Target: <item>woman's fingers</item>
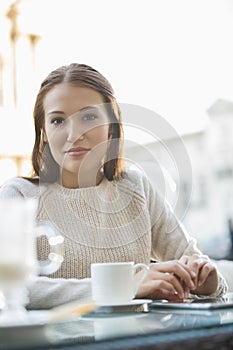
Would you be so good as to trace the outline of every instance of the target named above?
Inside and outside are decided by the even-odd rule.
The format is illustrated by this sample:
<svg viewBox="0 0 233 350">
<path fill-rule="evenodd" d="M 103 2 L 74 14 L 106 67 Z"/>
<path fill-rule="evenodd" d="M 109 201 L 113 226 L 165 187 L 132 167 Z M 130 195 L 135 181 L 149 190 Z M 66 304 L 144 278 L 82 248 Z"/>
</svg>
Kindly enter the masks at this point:
<svg viewBox="0 0 233 350">
<path fill-rule="evenodd" d="M 174 261 L 162 262 L 163 263 L 150 264 L 150 269 L 162 272 L 166 272 L 171 274 L 175 276 L 180 282 L 185 290 L 188 291 L 194 288 L 195 286 L 193 280 L 194 276 L 196 276 L 194 271 L 190 270 L 189 266 L 184 264 L 181 262 L 177 260 L 172 260 Z"/>
<path fill-rule="evenodd" d="M 211 262 L 209 262 L 211 261 L 207 262 L 203 264 L 201 269 L 199 273 L 198 287 L 199 286 L 200 286 L 204 284 L 207 278 L 211 273 L 216 271 L 216 269 L 215 265 Z"/>
<path fill-rule="evenodd" d="M 173 285 L 168 282 L 164 279 L 164 276 L 161 277 L 161 280 L 157 275 L 157 279 L 151 279 L 144 282 L 137 293 L 136 297 L 139 298 L 143 298 L 158 299 L 179 300 L 181 299 Z"/>
<path fill-rule="evenodd" d="M 194 286 L 190 289 L 192 290 L 196 289 L 198 284 L 199 278 L 199 272 L 202 262 L 203 261 L 199 258 L 201 257 L 196 255 L 194 256 L 192 256 L 192 258 L 188 256 L 183 256 L 180 260 L 181 263 L 188 267 L 193 274 L 193 278 L 192 278 Z"/>
<path fill-rule="evenodd" d="M 144 297 L 152 299 L 166 299 L 170 301 L 181 301 L 185 298 L 180 297 L 180 295 L 175 291 L 174 290 L 173 286 L 167 282 L 163 280 L 152 280 L 144 285 L 144 293 L 139 293 L 138 292 L 137 297 L 141 298 Z"/>
<path fill-rule="evenodd" d="M 202 256 L 194 253 L 192 256 L 183 256 L 180 260 L 176 260 L 164 262 L 152 263 L 149 266 L 149 272 L 146 279 L 139 289 L 136 297 L 147 297 L 155 299 L 162 298 L 170 300 L 181 300 L 188 297 L 189 293 L 198 290 L 199 292 L 199 287 L 201 286 L 211 277 L 213 281 L 212 284 L 214 284 L 216 279 L 216 269 L 213 263 L 206 256 Z M 141 272 L 138 272 L 134 278 L 139 278 Z"/>
<path fill-rule="evenodd" d="M 215 265 L 211 262 L 207 256 L 203 255 L 194 254 L 190 256 L 183 256 L 180 260 L 180 261 L 191 269 L 191 271 L 195 272 L 196 276 L 196 278 L 194 278 L 195 288 L 196 289 L 204 284 L 206 280 L 211 273 L 216 271 L 216 269 Z"/>
<path fill-rule="evenodd" d="M 155 293 L 157 295 L 158 293 L 163 295 L 165 298 L 165 294 L 169 294 L 169 299 L 182 299 L 186 297 L 189 290 L 187 292 L 185 289 L 182 282 L 179 277 L 177 277 L 175 273 L 171 273 L 167 272 L 167 269 L 163 270 L 166 272 L 160 271 L 157 270 L 161 270 L 161 266 L 157 269 L 150 266 L 150 270 L 146 279 L 137 293 L 144 297 Z M 137 279 L 137 273 L 136 276 Z"/>
<path fill-rule="evenodd" d="M 149 264 L 149 272 L 146 279 L 138 290 L 137 297 L 146 298 L 159 299 L 163 298 L 172 301 L 187 298 L 190 292 L 204 294 L 208 293 L 209 294 L 217 288 L 217 271 L 215 266 L 208 257 L 197 254 L 193 254 L 192 256 L 184 256 L 180 259 L 171 261 L 153 263 Z M 136 279 L 140 277 L 141 270 L 135 277 Z"/>
</svg>

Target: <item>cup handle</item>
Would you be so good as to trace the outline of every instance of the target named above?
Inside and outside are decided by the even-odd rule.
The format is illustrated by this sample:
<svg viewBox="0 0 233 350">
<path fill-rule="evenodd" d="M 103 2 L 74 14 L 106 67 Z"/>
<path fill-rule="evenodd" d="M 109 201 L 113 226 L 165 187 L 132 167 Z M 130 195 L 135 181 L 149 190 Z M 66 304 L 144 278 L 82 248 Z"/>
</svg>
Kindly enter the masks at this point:
<svg viewBox="0 0 233 350">
<path fill-rule="evenodd" d="M 137 269 L 140 268 L 144 270 L 142 275 L 140 279 L 137 282 L 134 287 L 134 296 L 135 296 L 139 288 L 142 284 L 146 278 L 148 274 L 149 268 L 146 264 L 140 263 L 134 265 L 134 273 L 136 273 Z"/>
<path fill-rule="evenodd" d="M 47 237 L 49 246 L 50 248 L 50 252 L 47 259 L 45 260 L 38 261 L 38 265 L 39 271 L 37 272 L 41 275 L 47 275 L 56 272 L 60 267 L 64 259 L 63 256 L 63 244 L 64 240 L 63 236 L 58 233 L 55 228 L 51 223 L 46 221 L 38 222 L 35 228 L 36 237 L 45 236 Z"/>
</svg>

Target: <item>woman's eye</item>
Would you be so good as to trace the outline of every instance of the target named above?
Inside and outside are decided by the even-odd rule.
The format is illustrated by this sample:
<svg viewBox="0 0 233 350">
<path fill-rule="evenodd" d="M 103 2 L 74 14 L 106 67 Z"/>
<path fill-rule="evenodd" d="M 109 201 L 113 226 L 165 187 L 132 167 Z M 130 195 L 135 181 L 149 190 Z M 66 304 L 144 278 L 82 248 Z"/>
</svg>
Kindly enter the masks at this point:
<svg viewBox="0 0 233 350">
<path fill-rule="evenodd" d="M 51 124 L 55 125 L 59 125 L 63 123 L 64 121 L 64 119 L 60 117 L 55 117 L 57 118 L 53 118 L 51 121 Z"/>
<path fill-rule="evenodd" d="M 86 114 L 81 118 L 85 121 L 93 121 L 97 119 L 97 116 L 94 114 Z"/>
</svg>

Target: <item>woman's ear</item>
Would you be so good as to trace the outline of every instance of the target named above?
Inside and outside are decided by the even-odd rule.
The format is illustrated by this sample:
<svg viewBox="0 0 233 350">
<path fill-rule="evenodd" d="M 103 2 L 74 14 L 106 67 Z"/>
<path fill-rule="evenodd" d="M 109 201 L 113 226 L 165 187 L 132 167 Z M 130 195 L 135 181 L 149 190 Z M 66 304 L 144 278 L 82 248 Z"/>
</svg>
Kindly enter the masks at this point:
<svg viewBox="0 0 233 350">
<path fill-rule="evenodd" d="M 41 138 L 43 142 L 47 143 L 48 141 L 47 136 L 44 130 L 42 128 L 41 133 Z"/>
</svg>

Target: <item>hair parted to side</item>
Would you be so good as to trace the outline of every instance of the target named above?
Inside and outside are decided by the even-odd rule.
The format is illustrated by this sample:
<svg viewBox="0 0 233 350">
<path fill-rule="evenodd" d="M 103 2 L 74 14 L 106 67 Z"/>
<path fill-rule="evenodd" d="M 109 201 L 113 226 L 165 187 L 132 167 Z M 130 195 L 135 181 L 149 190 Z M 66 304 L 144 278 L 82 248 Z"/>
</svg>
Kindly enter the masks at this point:
<svg viewBox="0 0 233 350">
<path fill-rule="evenodd" d="M 44 137 L 45 114 L 43 104 L 44 99 L 47 93 L 55 86 L 63 82 L 72 84 L 73 85 L 89 87 L 100 93 L 103 97 L 106 107 L 109 119 L 109 145 L 104 166 L 103 168 L 104 176 L 110 181 L 120 179 L 123 173 L 123 160 L 122 156 L 123 136 L 123 129 L 121 112 L 114 96 L 114 92 L 110 84 L 106 78 L 96 70 L 89 66 L 84 64 L 72 63 L 72 64 L 60 67 L 49 74 L 42 83 L 38 94 L 36 100 L 33 113 L 34 117 L 35 139 L 32 155 L 33 176 L 39 176 L 41 181 L 51 183 L 57 181 L 59 177 L 59 167 L 52 156 L 49 145 L 45 142 Z"/>
</svg>

